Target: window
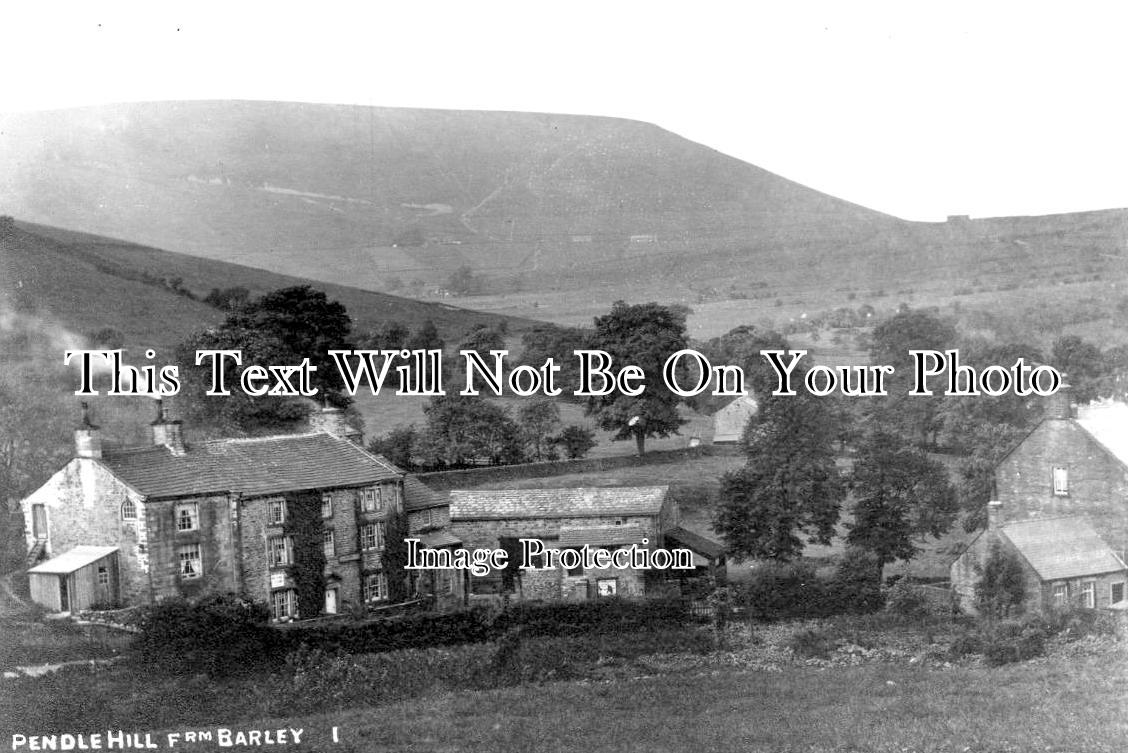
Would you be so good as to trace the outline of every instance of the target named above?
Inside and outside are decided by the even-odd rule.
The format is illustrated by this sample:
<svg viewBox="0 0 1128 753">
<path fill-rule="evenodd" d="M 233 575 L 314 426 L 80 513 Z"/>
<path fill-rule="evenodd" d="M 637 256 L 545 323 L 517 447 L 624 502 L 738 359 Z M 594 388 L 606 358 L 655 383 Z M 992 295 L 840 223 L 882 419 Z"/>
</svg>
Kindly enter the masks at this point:
<svg viewBox="0 0 1128 753">
<path fill-rule="evenodd" d="M 379 512 L 383 511 L 383 501 L 381 491 L 379 487 L 375 488 L 363 489 L 362 506 L 362 510 L 366 512 Z"/>
<path fill-rule="evenodd" d="M 1068 583 L 1060 582 L 1053 585 L 1053 603 L 1055 607 L 1063 607 L 1067 605 L 1068 601 Z"/>
<path fill-rule="evenodd" d="M 179 571 L 181 579 L 193 579 L 201 577 L 202 573 L 201 554 L 200 544 L 195 543 L 178 547 Z"/>
<path fill-rule="evenodd" d="M 269 521 L 271 525 L 282 525 L 286 519 L 286 504 L 285 500 L 271 500 L 269 504 Z"/>
<path fill-rule="evenodd" d="M 335 556 L 335 546 L 334 531 L 330 529 L 325 529 L 323 532 L 323 549 L 325 557 L 330 558 Z"/>
<path fill-rule="evenodd" d="M 397 513 L 403 513 L 403 492 L 402 487 L 398 482 L 394 487 L 395 509 Z"/>
<path fill-rule="evenodd" d="M 599 597 L 612 597 L 617 595 L 617 578 L 606 578 L 604 579 L 597 579 L 596 583 L 597 587 L 597 593 Z"/>
<path fill-rule="evenodd" d="M 322 494 L 321 503 L 321 518 L 329 518 L 333 516 L 332 499 L 332 495 L 328 493 Z"/>
<path fill-rule="evenodd" d="M 175 507 L 176 526 L 178 531 L 190 531 L 199 529 L 199 511 L 197 502 L 193 501 L 189 502 L 178 502 Z"/>
<path fill-rule="evenodd" d="M 361 547 L 366 550 L 379 549 L 384 548 L 385 525 L 382 521 L 377 523 L 367 523 L 362 525 L 360 531 Z"/>
<path fill-rule="evenodd" d="M 1055 467 L 1053 470 L 1053 493 L 1057 496 L 1067 496 L 1069 492 L 1068 487 L 1068 469 L 1064 467 Z"/>
<path fill-rule="evenodd" d="M 1084 581 L 1081 585 L 1080 595 L 1081 599 L 1081 606 L 1085 608 L 1095 608 L 1095 594 L 1096 586 L 1095 581 Z"/>
<path fill-rule="evenodd" d="M 448 570 L 440 570 L 438 573 L 437 593 L 441 595 L 450 595 L 454 593 L 454 576 L 452 571 Z"/>
<path fill-rule="evenodd" d="M 293 563 L 292 537 L 288 536 L 277 536 L 268 539 L 268 563 L 270 567 L 286 566 Z"/>
<path fill-rule="evenodd" d="M 582 550 L 576 549 L 570 550 L 574 552 L 576 556 L 576 561 L 578 564 L 572 568 L 566 568 L 566 574 L 569 576 L 581 576 L 584 574 L 584 570 L 582 562 Z"/>
<path fill-rule="evenodd" d="M 133 521 L 137 519 L 137 513 L 136 504 L 130 499 L 126 498 L 121 507 L 121 514 L 122 520 L 129 521 Z"/>
<path fill-rule="evenodd" d="M 109 585 L 109 572 L 107 566 L 99 566 L 97 572 L 97 576 L 98 584 L 103 585 Z"/>
<path fill-rule="evenodd" d="M 365 576 L 363 596 L 366 602 L 388 600 L 388 586 L 386 574 L 382 572 L 368 574 Z"/>
<path fill-rule="evenodd" d="M 1118 583 L 1112 583 L 1110 586 L 1110 604 L 1115 604 L 1124 600 L 1125 588 L 1125 583 L 1122 582 Z"/>
<path fill-rule="evenodd" d="M 287 619 L 297 618 L 297 605 L 295 592 L 291 589 L 272 592 L 271 597 L 271 602 L 272 618 L 277 621 Z"/>
</svg>

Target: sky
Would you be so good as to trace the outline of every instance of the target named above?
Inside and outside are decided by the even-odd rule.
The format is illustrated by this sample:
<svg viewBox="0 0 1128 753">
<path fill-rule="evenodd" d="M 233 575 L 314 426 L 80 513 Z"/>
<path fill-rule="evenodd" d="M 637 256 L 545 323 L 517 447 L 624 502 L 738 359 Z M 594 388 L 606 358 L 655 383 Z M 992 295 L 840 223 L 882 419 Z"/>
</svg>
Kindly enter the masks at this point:
<svg viewBox="0 0 1128 753">
<path fill-rule="evenodd" d="M 1128 207 L 1128 85 L 1128 3 L 892 3 L 614 2 L 453 1 L 112 3 L 95 1 L 9 4 L 0 56 L 0 110 L 34 110 L 120 102 L 184 99 L 253 99 L 411 107 L 508 110 L 601 115 L 646 121 L 829 194 L 906 219 L 941 220 L 947 215 L 998 216 Z"/>
</svg>

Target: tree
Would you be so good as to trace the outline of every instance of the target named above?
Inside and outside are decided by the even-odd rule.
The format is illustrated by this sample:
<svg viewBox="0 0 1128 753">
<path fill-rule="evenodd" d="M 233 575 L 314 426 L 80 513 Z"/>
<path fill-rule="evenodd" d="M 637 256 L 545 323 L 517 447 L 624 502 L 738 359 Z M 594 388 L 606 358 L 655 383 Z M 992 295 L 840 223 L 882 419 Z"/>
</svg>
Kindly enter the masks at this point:
<svg viewBox="0 0 1128 753">
<path fill-rule="evenodd" d="M 963 527 L 969 533 L 986 525 L 986 505 L 993 498 L 995 470 L 1002 459 L 1022 438 L 1025 431 L 1006 424 L 987 424 L 972 428 L 967 436 L 966 442 L 970 453 L 961 461 L 957 471 L 956 493 L 959 507 L 965 512 Z"/>
<path fill-rule="evenodd" d="M 646 437 L 666 437 L 676 433 L 685 420 L 681 418 L 677 409 L 680 398 L 668 389 L 662 377 L 662 368 L 669 355 L 687 347 L 686 309 L 651 303 L 632 305 L 617 300 L 609 314 L 596 318 L 592 345 L 611 354 L 614 369 L 630 364 L 639 366 L 645 374 L 645 392 L 633 397 L 614 389 L 608 396 L 591 398 L 587 406 L 588 413 L 595 416 L 601 428 L 615 432 L 615 439 L 635 438 L 639 456 L 644 454 Z"/>
<path fill-rule="evenodd" d="M 505 350 L 504 334 L 498 329 L 480 323 L 467 333 L 457 347 L 457 351 L 470 350 L 478 353 L 488 363 L 493 363 L 489 355 L 491 350 Z"/>
<path fill-rule="evenodd" d="M 743 469 L 722 475 L 717 515 L 712 526 L 735 555 L 780 560 L 788 560 L 801 555 L 806 542 L 828 544 L 833 536 L 845 491 L 836 468 L 833 447 L 832 418 L 818 398 L 800 393 L 791 397 L 766 398 L 762 404 L 759 420 L 748 423 L 743 441 L 748 460 Z"/>
<path fill-rule="evenodd" d="M 517 418 L 526 445 L 529 449 L 527 454 L 534 460 L 539 461 L 545 459 L 550 450 L 555 457 L 555 451 L 552 447 L 551 434 L 560 424 L 560 416 L 559 407 L 553 399 L 543 396 L 529 399 L 518 411 Z"/>
<path fill-rule="evenodd" d="M 1021 606 L 1026 597 L 1025 579 L 1021 564 L 1013 553 L 1002 548 L 998 541 L 992 541 L 987 559 L 979 571 L 980 577 L 975 586 L 975 597 L 977 608 L 981 614 L 990 619 L 1004 618 L 1009 616 L 1013 610 Z"/>
<path fill-rule="evenodd" d="M 358 338 L 357 347 L 361 349 L 382 350 L 400 350 L 406 348 L 411 334 L 408 328 L 399 321 L 393 320 L 384 323 L 381 327 L 370 331 Z"/>
<path fill-rule="evenodd" d="M 563 391 L 561 398 L 576 400 L 573 393 L 579 388 L 579 367 L 574 352 L 588 347 L 590 333 L 578 328 L 552 325 L 544 325 L 525 332 L 522 336 L 522 349 L 519 362 L 539 369 L 550 357 L 559 369 L 555 385 Z"/>
<path fill-rule="evenodd" d="M 552 441 L 562 447 L 568 459 L 582 459 L 597 443 L 593 430 L 577 425 L 570 425 L 561 431 L 560 435 Z"/>
<path fill-rule="evenodd" d="M 1071 386 L 1076 400 L 1086 402 L 1096 397 L 1101 379 L 1105 374 L 1104 357 L 1098 347 L 1075 335 L 1067 335 L 1057 339 L 1053 344 L 1050 359 L 1051 365 L 1060 371 Z"/>
<path fill-rule="evenodd" d="M 852 477 L 852 489 L 855 496 L 854 520 L 848 527 L 847 543 L 869 551 L 876 555 L 878 575 L 882 573 L 885 564 L 897 559 L 910 560 L 917 552 L 913 537 L 928 535 L 939 537 L 949 530 L 957 514 L 956 496 L 943 465 L 929 458 L 917 449 L 906 446 L 902 439 L 888 433 L 876 432 L 868 437 L 859 450 Z"/>
<path fill-rule="evenodd" d="M 941 426 L 938 418 L 941 404 L 941 396 L 908 395 L 913 380 L 913 363 L 910 350 L 944 350 L 950 348 L 956 337 L 954 325 L 927 311 L 910 309 L 901 312 L 875 327 L 873 332 L 870 356 L 873 363 L 894 366 L 894 372 L 887 380 L 888 396 L 867 402 L 869 423 L 878 431 L 897 433 L 909 441 L 922 446 L 934 445 Z M 930 388 L 940 381 L 931 381 Z"/>
<path fill-rule="evenodd" d="M 407 470 L 414 469 L 413 455 L 418 438 L 416 430 L 414 425 L 396 427 L 384 437 L 374 438 L 369 443 L 368 450 L 373 453 L 381 455 L 398 467 Z"/>
<path fill-rule="evenodd" d="M 440 336 L 436 327 L 432 320 L 426 319 L 417 331 L 408 339 L 405 347 L 410 350 L 444 350 L 445 344 Z"/>
<path fill-rule="evenodd" d="M 180 392 L 186 416 L 200 423 L 210 424 L 225 431 L 251 432 L 263 430 L 286 430 L 306 417 L 309 402 L 296 397 L 270 396 L 252 397 L 233 387 L 237 375 L 228 372 L 230 396 L 210 397 L 204 395 L 212 381 L 211 364 L 206 361 L 200 366 L 195 365 L 195 351 L 203 349 L 239 350 L 242 354 L 242 369 L 251 364 L 264 366 L 298 364 L 308 357 L 314 368 L 310 381 L 318 396 L 336 407 L 347 408 L 352 404 L 328 350 L 351 347 L 351 321 L 344 306 L 308 286 L 298 286 L 275 291 L 230 313 L 219 327 L 193 334 L 177 348 L 177 358 L 184 383 Z M 227 371 L 232 372 L 231 364 L 227 364 Z"/>
<path fill-rule="evenodd" d="M 419 443 L 420 453 L 431 466 L 463 466 L 484 458 L 495 465 L 521 462 L 524 458 L 519 428 L 505 409 L 480 396 L 445 395 L 432 398 L 424 408 L 427 426 Z"/>
</svg>

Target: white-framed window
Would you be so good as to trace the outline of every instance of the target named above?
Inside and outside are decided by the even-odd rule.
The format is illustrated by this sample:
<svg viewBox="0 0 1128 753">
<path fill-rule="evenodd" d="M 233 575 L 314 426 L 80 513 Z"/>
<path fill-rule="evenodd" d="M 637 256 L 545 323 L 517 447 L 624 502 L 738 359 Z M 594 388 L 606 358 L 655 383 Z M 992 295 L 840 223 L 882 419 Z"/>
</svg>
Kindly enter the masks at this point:
<svg viewBox="0 0 1128 753">
<path fill-rule="evenodd" d="M 1069 484 L 1068 469 L 1065 467 L 1053 467 L 1053 493 L 1057 496 L 1067 496 L 1069 493 Z"/>
<path fill-rule="evenodd" d="M 1081 606 L 1085 608 L 1095 608 L 1096 604 L 1095 600 L 1096 586 L 1095 581 L 1083 581 L 1081 585 L 1080 592 Z"/>
<path fill-rule="evenodd" d="M 190 531 L 199 529 L 199 511 L 198 502 L 193 501 L 175 503 L 175 511 L 176 527 L 178 531 Z"/>
<path fill-rule="evenodd" d="M 386 574 L 382 571 L 365 575 L 363 594 L 365 602 L 383 601 L 388 599 L 388 584 Z"/>
<path fill-rule="evenodd" d="M 1068 602 L 1068 584 L 1065 582 L 1058 582 L 1053 584 L 1052 599 L 1055 607 L 1065 607 Z"/>
<path fill-rule="evenodd" d="M 292 537 L 288 536 L 276 536 L 269 538 L 267 543 L 268 565 L 272 567 L 284 566 L 293 564 L 293 550 Z"/>
<path fill-rule="evenodd" d="M 269 523 L 272 525 L 282 525 L 286 519 L 286 501 L 283 499 L 279 500 L 271 500 L 269 503 Z"/>
<path fill-rule="evenodd" d="M 1125 582 L 1110 583 L 1110 604 L 1115 604 L 1125 599 Z"/>
<path fill-rule="evenodd" d="M 360 529 L 361 548 L 367 550 L 384 549 L 385 525 L 383 522 L 364 523 Z"/>
<path fill-rule="evenodd" d="M 402 484 L 397 482 L 394 486 L 395 511 L 400 515 L 403 511 L 403 489 Z"/>
<path fill-rule="evenodd" d="M 271 597 L 271 604 L 272 618 L 277 621 L 289 618 L 296 618 L 298 615 L 296 594 L 293 589 L 286 589 L 272 592 Z"/>
<path fill-rule="evenodd" d="M 178 547 L 179 576 L 183 579 L 194 579 L 202 576 L 202 569 L 201 548 L 199 543 L 192 543 Z"/>
<path fill-rule="evenodd" d="M 333 514 L 332 495 L 329 493 L 324 493 L 321 498 L 321 518 L 330 518 Z"/>
<path fill-rule="evenodd" d="M 383 500 L 380 486 L 373 488 L 367 488 L 363 490 L 362 497 L 362 510 L 365 512 L 383 512 Z"/>
<path fill-rule="evenodd" d="M 97 575 L 98 584 L 103 585 L 108 585 L 110 581 L 108 568 L 105 566 L 98 566 Z"/>
<path fill-rule="evenodd" d="M 612 597 L 617 595 L 617 588 L 618 578 L 603 578 L 596 581 L 596 592 L 599 597 Z"/>
<path fill-rule="evenodd" d="M 335 540 L 334 531 L 331 529 L 323 529 L 323 551 L 325 557 L 330 558 L 335 556 Z"/>
<path fill-rule="evenodd" d="M 135 502 L 127 497 L 121 505 L 121 518 L 125 521 L 135 521 L 137 518 L 137 510 Z"/>
</svg>

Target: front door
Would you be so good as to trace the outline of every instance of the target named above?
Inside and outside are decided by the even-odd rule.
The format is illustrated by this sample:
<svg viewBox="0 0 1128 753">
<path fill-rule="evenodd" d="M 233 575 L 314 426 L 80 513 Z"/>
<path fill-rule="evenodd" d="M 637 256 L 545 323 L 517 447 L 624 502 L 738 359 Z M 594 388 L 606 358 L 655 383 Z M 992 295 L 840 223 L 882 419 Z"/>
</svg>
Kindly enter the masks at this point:
<svg viewBox="0 0 1128 753">
<path fill-rule="evenodd" d="M 60 611 L 65 612 L 70 612 L 69 601 L 68 575 L 60 575 L 59 578 L 60 600 Z"/>
<path fill-rule="evenodd" d="M 33 518 L 33 535 L 36 540 L 45 540 L 48 538 L 47 527 L 47 520 L 44 504 L 35 504 L 32 506 Z"/>
<path fill-rule="evenodd" d="M 324 612 L 327 614 L 336 614 L 338 610 L 338 590 L 334 588 L 325 590 L 325 597 Z"/>
</svg>

